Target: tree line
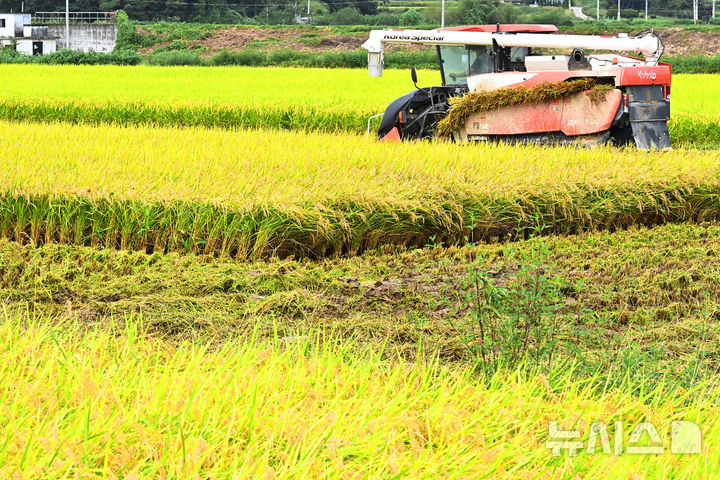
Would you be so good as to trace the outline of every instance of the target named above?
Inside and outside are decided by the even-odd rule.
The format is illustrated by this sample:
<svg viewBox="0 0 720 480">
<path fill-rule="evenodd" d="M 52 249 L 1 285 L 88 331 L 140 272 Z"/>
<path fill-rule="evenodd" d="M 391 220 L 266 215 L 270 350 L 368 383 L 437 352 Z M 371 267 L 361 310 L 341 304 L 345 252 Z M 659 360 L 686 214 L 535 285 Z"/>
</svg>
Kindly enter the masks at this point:
<svg viewBox="0 0 720 480">
<path fill-rule="evenodd" d="M 178 21 L 229 24 L 238 23 L 274 24 L 293 23 L 295 14 L 305 15 L 307 11 L 307 0 L 71 0 L 71 11 L 108 11 L 125 10 L 133 21 Z M 513 4 L 532 4 L 544 6 L 567 6 L 568 0 L 517 0 L 502 2 L 495 0 L 455 0 L 448 3 L 448 23 L 489 23 L 514 21 Z M 379 1 L 387 4 L 390 0 L 312 0 L 312 14 L 316 19 L 335 20 L 333 14 L 340 12 L 340 19 L 347 17 L 354 22 L 369 23 L 366 16 L 377 14 Z M 649 0 L 650 15 L 685 18 L 692 15 L 692 0 Z M 66 0 L 25 0 L 25 12 L 52 11 L 64 11 Z M 629 19 L 641 15 L 645 7 L 645 0 L 620 0 L 623 17 Z M 20 11 L 23 0 L 0 0 L 0 12 Z M 616 18 L 618 0 L 601 0 L 602 7 L 607 10 L 606 17 Z M 699 0 L 700 18 L 705 20 L 710 16 L 712 0 Z M 426 18 L 439 16 L 438 7 L 433 4 L 423 11 Z M 556 20 L 565 21 L 560 14 Z M 378 24 L 374 20 L 368 24 Z"/>
<path fill-rule="evenodd" d="M 131 19 L 141 21 L 181 21 L 215 23 L 240 23 L 252 17 L 261 20 L 270 19 L 282 12 L 284 16 L 295 13 L 302 14 L 306 13 L 307 3 L 300 0 L 71 0 L 71 10 L 76 12 L 125 10 Z M 364 15 L 377 13 L 377 0 L 328 0 L 323 3 L 326 10 L 331 13 L 347 7 L 354 7 Z M 29 13 L 43 11 L 48 12 L 65 11 L 65 0 L 25 0 L 23 9 Z M 23 2 L 19 0 L 0 0 L 0 12 L 20 12 Z"/>
</svg>

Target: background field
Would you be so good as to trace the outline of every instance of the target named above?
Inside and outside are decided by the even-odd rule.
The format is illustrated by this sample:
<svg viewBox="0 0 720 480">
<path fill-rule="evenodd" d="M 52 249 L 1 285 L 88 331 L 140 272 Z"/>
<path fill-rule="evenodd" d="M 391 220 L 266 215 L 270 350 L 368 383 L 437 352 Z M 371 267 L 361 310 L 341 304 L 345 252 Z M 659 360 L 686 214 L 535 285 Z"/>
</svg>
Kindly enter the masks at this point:
<svg viewBox="0 0 720 480">
<path fill-rule="evenodd" d="M 408 71 L 388 69 L 380 80 L 368 77 L 366 69 L 263 68 L 243 67 L 221 67 L 210 69 L 198 67 L 156 67 L 142 66 L 130 68 L 119 66 L 71 66 L 5 65 L 0 70 L 0 81 L 7 84 L 1 96 L 49 99 L 56 97 L 71 99 L 112 100 L 177 101 L 258 105 L 287 104 L 348 109 L 384 107 L 392 99 L 414 89 Z M 423 71 L 418 74 L 428 84 L 440 84 L 439 72 Z M 28 89 L 28 85 L 42 85 L 42 88 Z"/>
<path fill-rule="evenodd" d="M 196 67 L 160 68 L 156 67 L 70 66 L 6 65 L 0 71 L 0 80 L 7 86 L 0 95 L 0 118 L 18 120 L 49 121 L 62 120 L 76 122 L 184 126 L 277 128 L 365 133 L 369 116 L 382 112 L 391 101 L 413 89 L 407 71 L 387 69 L 383 78 L 369 78 L 365 69 L 324 69 L 227 67 L 211 69 Z M 671 137 L 675 143 L 703 147 L 716 147 L 720 136 L 720 101 L 715 95 L 700 95 L 699 91 L 713 91 L 720 88 L 720 80 L 714 75 L 675 75 L 673 79 Z M 435 85 L 440 83 L 438 71 L 419 72 L 421 85 Z M 42 89 L 29 89 L 26 85 L 43 85 Z"/>
<path fill-rule="evenodd" d="M 163 101 L 275 106 L 291 105 L 381 112 L 395 98 L 414 89 L 407 70 L 386 69 L 382 78 L 369 77 L 366 69 L 253 68 L 249 67 L 221 67 L 210 69 L 198 67 L 178 67 L 174 68 L 154 67 L 82 66 L 5 65 L 0 71 L 0 80 L 5 86 L 0 96 L 50 100 L 55 98 L 92 100 L 96 101 L 123 100 Z M 678 74 L 673 76 L 672 104 L 674 113 L 720 116 L 720 100 L 714 94 L 700 95 L 700 91 L 714 92 L 720 82 L 715 74 Z M 423 70 L 418 72 L 421 86 L 440 85 L 439 71 Z M 42 85 L 42 88 L 29 88 L 28 85 Z"/>
</svg>

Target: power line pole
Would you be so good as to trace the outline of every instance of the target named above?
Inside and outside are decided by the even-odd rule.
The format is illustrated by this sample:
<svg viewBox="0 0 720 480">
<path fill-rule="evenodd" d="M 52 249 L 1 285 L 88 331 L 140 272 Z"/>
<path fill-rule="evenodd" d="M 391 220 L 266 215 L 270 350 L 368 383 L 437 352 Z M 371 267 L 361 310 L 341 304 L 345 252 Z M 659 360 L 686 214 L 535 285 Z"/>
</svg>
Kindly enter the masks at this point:
<svg viewBox="0 0 720 480">
<path fill-rule="evenodd" d="M 650 0 L 645 0 L 645 21 L 648 21 L 648 1 Z"/>
<path fill-rule="evenodd" d="M 716 0 L 713 0 L 712 5 L 712 18 L 714 19 L 716 16 Z"/>
<path fill-rule="evenodd" d="M 69 16 L 69 0 L 66 0 L 66 43 L 65 47 L 70 50 L 70 37 Z"/>
<path fill-rule="evenodd" d="M 699 0 L 694 0 L 693 3 L 693 19 L 695 24 L 696 24 L 698 20 L 698 16 L 699 4 L 698 6 Z"/>
<path fill-rule="evenodd" d="M 441 9 L 441 28 L 444 28 L 445 26 L 445 0 L 442 0 Z"/>
<path fill-rule="evenodd" d="M 600 18 L 600 0 L 597 0 L 596 17 L 596 18 L 599 22 Z"/>
</svg>

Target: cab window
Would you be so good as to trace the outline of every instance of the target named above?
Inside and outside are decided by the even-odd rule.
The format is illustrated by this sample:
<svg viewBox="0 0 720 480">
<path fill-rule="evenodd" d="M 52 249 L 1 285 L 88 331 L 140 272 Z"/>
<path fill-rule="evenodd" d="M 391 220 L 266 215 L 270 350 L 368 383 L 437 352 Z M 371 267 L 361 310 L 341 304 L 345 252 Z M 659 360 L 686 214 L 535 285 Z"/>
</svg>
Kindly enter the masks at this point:
<svg viewBox="0 0 720 480">
<path fill-rule="evenodd" d="M 489 46 L 451 46 L 443 45 L 438 47 L 438 53 L 441 64 L 444 85 L 456 85 L 465 84 L 468 76 L 494 72 L 495 62 L 492 54 L 493 48 Z M 506 47 L 499 50 L 499 71 L 525 71 L 525 57 L 531 54 L 531 49 L 527 47 Z"/>
<path fill-rule="evenodd" d="M 443 80 L 445 84 L 462 84 L 466 83 L 466 78 L 471 75 L 493 72 L 493 62 L 491 57 L 489 48 L 485 46 L 439 46 L 438 51 L 441 63 L 443 75 Z"/>
<path fill-rule="evenodd" d="M 510 62 L 509 69 L 515 71 L 525 71 L 525 57 L 530 55 L 530 47 L 510 47 L 510 51 L 509 60 Z"/>
</svg>

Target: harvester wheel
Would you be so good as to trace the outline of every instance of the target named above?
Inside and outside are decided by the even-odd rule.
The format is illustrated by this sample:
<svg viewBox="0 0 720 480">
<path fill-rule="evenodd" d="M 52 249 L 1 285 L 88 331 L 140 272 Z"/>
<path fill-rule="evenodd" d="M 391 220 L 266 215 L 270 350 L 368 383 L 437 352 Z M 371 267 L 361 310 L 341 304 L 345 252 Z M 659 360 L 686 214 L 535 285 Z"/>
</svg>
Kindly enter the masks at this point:
<svg viewBox="0 0 720 480">
<path fill-rule="evenodd" d="M 635 145 L 635 141 L 633 135 L 631 127 L 628 121 L 626 121 L 621 125 L 611 127 L 610 132 L 610 138 L 613 145 L 620 147 Z"/>
</svg>

